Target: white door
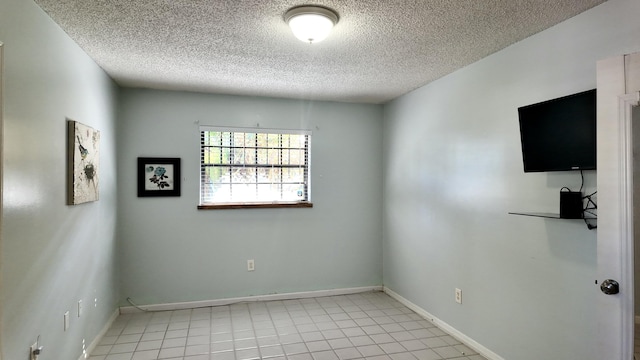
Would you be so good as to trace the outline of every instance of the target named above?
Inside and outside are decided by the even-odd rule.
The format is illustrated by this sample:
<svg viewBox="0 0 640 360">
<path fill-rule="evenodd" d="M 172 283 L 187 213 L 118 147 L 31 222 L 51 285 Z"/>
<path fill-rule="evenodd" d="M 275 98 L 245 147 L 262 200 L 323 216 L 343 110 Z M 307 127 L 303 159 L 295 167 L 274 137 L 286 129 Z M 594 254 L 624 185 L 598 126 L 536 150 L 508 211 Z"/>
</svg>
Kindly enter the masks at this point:
<svg viewBox="0 0 640 360">
<path fill-rule="evenodd" d="M 632 130 L 631 126 L 633 112 L 640 100 L 640 53 L 607 59 L 599 62 L 597 67 L 598 109 L 597 129 L 598 139 L 597 147 L 598 157 L 597 183 L 598 189 L 598 277 L 596 281 L 597 286 L 594 290 L 598 299 L 598 359 L 617 360 L 633 360 L 634 294 L 633 249 L 633 181 Z M 608 280 L 611 285 L 601 291 L 602 285 Z"/>
</svg>

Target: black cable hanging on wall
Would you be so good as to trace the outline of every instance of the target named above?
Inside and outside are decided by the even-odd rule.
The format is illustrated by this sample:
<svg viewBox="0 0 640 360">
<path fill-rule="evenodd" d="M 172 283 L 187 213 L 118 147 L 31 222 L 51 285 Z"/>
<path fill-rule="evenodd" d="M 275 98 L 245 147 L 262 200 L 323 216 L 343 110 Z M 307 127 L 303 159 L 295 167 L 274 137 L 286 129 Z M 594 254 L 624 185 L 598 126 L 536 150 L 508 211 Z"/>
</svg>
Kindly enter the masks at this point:
<svg viewBox="0 0 640 360">
<path fill-rule="evenodd" d="M 597 221 L 597 205 L 595 198 L 597 195 L 597 191 L 587 195 L 581 196 L 584 188 L 584 175 L 582 170 L 580 171 L 581 179 L 581 184 L 579 192 L 573 192 L 573 194 L 580 194 L 580 198 L 574 200 L 579 200 L 580 202 L 574 205 L 581 205 L 581 207 L 575 209 L 580 212 L 579 216 L 573 217 L 567 217 L 570 218 L 582 218 L 590 231 L 598 228 L 593 222 Z M 563 202 L 562 195 L 567 193 L 562 192 L 563 190 L 567 190 L 567 192 L 572 193 L 572 190 L 565 186 L 561 188 L 561 205 L 560 216 L 562 219 L 563 215 Z M 579 214 L 571 212 L 571 216 Z M 573 209 L 573 205 L 571 205 L 571 209 Z"/>
<path fill-rule="evenodd" d="M 597 204 L 594 198 L 597 194 L 597 191 L 596 191 L 588 195 L 582 196 L 583 204 L 583 219 L 589 230 L 597 229 L 597 225 L 591 223 L 588 221 L 597 221 Z M 581 194 L 584 187 L 584 175 L 582 170 L 580 171 L 581 179 L 581 184 L 580 191 Z M 591 218 L 587 218 L 588 215 L 594 216 Z"/>
<path fill-rule="evenodd" d="M 597 225 L 589 223 L 589 220 L 597 221 L 597 204 L 593 198 L 598 193 L 596 191 L 592 193 L 583 197 L 583 200 L 586 200 L 583 211 L 584 215 L 584 220 L 589 230 L 597 229 Z M 592 215 L 594 218 L 587 218 L 587 214 Z"/>
</svg>

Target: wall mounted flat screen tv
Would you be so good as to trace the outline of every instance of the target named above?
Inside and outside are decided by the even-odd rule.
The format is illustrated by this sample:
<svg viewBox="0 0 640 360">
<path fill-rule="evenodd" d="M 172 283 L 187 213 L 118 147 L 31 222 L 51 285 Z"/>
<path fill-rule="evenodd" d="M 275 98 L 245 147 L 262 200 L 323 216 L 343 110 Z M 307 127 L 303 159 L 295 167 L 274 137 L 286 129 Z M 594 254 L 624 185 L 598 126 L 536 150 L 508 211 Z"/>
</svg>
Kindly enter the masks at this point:
<svg viewBox="0 0 640 360">
<path fill-rule="evenodd" d="M 551 100 L 518 108 L 524 172 L 566 171 L 575 170 L 596 170 L 596 89 L 587 91 Z"/>
</svg>

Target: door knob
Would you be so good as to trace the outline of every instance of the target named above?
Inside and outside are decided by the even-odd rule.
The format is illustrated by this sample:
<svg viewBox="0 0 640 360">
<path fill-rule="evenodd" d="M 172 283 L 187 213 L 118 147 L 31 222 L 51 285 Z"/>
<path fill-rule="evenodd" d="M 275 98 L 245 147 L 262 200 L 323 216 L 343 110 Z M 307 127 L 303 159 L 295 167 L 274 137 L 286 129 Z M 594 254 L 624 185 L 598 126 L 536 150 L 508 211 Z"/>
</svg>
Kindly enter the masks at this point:
<svg viewBox="0 0 640 360">
<path fill-rule="evenodd" d="M 610 295 L 618 294 L 619 292 L 619 284 L 617 281 L 610 279 L 606 279 L 608 280 L 603 281 L 600 287 L 601 291 L 605 294 Z"/>
</svg>

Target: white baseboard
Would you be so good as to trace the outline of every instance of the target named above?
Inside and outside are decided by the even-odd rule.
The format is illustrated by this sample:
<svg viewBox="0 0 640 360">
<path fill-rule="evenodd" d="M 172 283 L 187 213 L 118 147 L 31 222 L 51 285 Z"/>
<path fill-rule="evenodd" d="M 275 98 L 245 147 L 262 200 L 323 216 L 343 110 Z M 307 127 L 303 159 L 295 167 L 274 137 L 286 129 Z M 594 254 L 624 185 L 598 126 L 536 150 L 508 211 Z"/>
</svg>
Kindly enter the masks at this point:
<svg viewBox="0 0 640 360">
<path fill-rule="evenodd" d="M 118 308 L 112 314 L 106 323 L 101 330 L 89 345 L 84 351 L 78 359 L 79 360 L 84 360 L 88 358 L 90 354 L 94 351 L 104 336 L 108 331 L 120 313 Z"/>
<path fill-rule="evenodd" d="M 262 295 L 223 299 L 183 302 L 146 305 L 136 307 L 130 306 L 120 307 L 120 314 L 135 313 L 143 311 L 161 311 L 187 309 L 202 307 L 219 306 L 245 302 L 287 300 L 296 299 L 318 297 L 344 295 L 375 291 L 383 291 L 383 286 L 371 286 L 367 287 L 347 288 L 339 289 L 325 290 L 302 292 Z"/>
<path fill-rule="evenodd" d="M 425 310 L 406 299 L 387 287 L 384 287 L 383 291 L 427 320 L 433 323 L 437 326 L 481 355 L 490 360 L 504 360 L 504 359 L 490 350 L 459 331 L 450 325 L 434 316 Z"/>
</svg>

